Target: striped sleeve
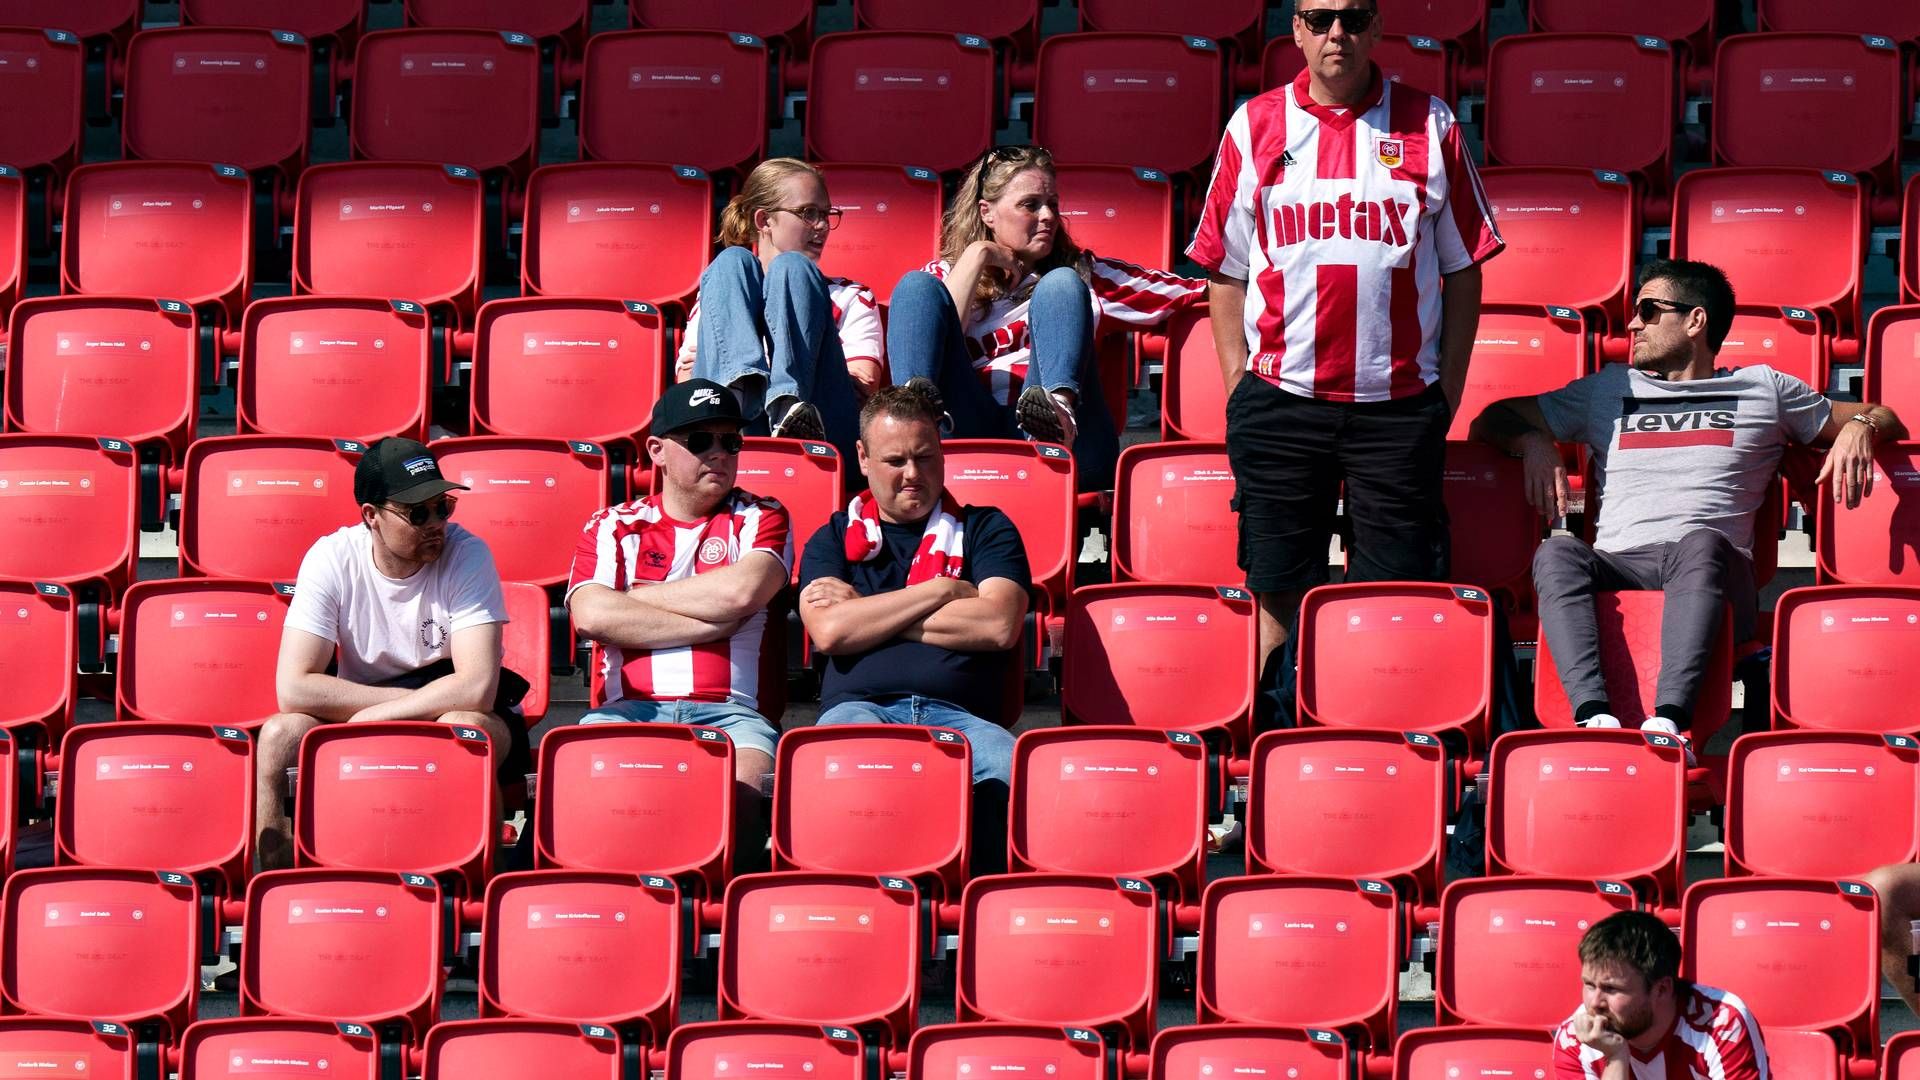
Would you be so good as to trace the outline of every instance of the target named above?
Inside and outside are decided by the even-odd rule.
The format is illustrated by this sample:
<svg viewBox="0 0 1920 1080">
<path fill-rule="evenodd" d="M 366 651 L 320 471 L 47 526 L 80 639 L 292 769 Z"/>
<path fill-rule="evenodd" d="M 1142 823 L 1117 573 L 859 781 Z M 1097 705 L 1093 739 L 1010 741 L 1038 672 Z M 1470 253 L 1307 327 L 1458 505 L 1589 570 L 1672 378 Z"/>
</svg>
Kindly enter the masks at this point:
<svg viewBox="0 0 1920 1080">
<path fill-rule="evenodd" d="M 739 545 L 742 556 L 749 551 L 766 551 L 780 560 L 782 566 L 791 572 L 793 559 L 788 515 L 783 506 L 775 499 L 748 496 L 736 505 Z"/>
<path fill-rule="evenodd" d="M 1599 1059 L 1600 1054 L 1583 1046 L 1572 1033 L 1572 1018 L 1556 1028 L 1553 1037 L 1554 1080 L 1598 1080 L 1598 1074 L 1592 1067 L 1592 1062 Z"/>
<path fill-rule="evenodd" d="M 849 363 L 860 361 L 880 362 L 884 355 L 884 336 L 874 291 L 862 284 L 842 279 L 832 279 L 833 291 L 839 310 L 838 328 L 844 359 Z"/>
<path fill-rule="evenodd" d="M 598 584 L 617 591 L 624 591 L 628 584 L 621 561 L 615 530 L 616 520 L 611 509 L 603 509 L 592 516 L 583 529 L 576 547 L 566 592 L 568 599 L 578 589 L 589 584 Z"/>
<path fill-rule="evenodd" d="M 1254 228 L 1254 207 L 1250 179 L 1255 171 L 1247 168 L 1250 146 L 1248 109 L 1244 104 L 1234 114 L 1223 133 L 1201 217 L 1185 254 L 1199 264 L 1226 277 L 1243 280 L 1249 277 L 1249 264 Z"/>
<path fill-rule="evenodd" d="M 1498 254 L 1504 247 L 1491 206 L 1451 110 L 1435 97 L 1430 107 L 1438 138 L 1440 168 L 1444 171 L 1446 182 L 1446 205 L 1436 217 L 1436 248 L 1439 270 L 1444 275 L 1466 269 Z"/>
<path fill-rule="evenodd" d="M 1120 260 L 1096 256 L 1092 260 L 1092 288 L 1102 319 L 1139 327 L 1160 326 L 1177 311 L 1206 301 L 1206 282 L 1159 270 L 1146 268 Z"/>
</svg>

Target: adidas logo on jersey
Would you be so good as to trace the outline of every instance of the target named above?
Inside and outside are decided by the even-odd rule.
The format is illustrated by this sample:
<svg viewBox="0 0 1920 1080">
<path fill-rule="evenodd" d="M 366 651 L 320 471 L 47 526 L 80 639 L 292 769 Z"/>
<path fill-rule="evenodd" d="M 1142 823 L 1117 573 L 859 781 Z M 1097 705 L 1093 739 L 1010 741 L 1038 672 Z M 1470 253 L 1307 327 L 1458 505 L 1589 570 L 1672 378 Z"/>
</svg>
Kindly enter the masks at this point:
<svg viewBox="0 0 1920 1080">
<path fill-rule="evenodd" d="M 1409 246 L 1407 220 L 1414 208 L 1413 203 L 1390 200 L 1355 202 L 1350 194 L 1342 194 L 1337 201 L 1287 204 L 1274 208 L 1270 235 L 1276 246 L 1290 246 L 1307 240 L 1356 239 L 1380 242 L 1398 247 Z"/>
</svg>

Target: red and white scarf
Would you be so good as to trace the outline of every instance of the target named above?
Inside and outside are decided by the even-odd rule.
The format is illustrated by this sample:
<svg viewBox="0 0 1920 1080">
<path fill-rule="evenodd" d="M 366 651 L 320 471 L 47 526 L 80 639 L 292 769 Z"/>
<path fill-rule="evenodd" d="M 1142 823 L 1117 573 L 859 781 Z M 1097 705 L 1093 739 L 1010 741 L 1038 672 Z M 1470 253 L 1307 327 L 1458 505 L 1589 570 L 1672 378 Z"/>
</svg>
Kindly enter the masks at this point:
<svg viewBox="0 0 1920 1080">
<path fill-rule="evenodd" d="M 946 510 L 947 496 L 943 493 L 926 520 L 923 533 L 906 580 L 908 586 L 941 577 L 960 577 L 964 570 L 965 527 L 962 520 Z M 883 546 L 880 513 L 868 489 L 853 497 L 847 508 L 848 525 L 845 542 L 846 555 L 850 562 L 865 562 L 876 558 Z"/>
</svg>

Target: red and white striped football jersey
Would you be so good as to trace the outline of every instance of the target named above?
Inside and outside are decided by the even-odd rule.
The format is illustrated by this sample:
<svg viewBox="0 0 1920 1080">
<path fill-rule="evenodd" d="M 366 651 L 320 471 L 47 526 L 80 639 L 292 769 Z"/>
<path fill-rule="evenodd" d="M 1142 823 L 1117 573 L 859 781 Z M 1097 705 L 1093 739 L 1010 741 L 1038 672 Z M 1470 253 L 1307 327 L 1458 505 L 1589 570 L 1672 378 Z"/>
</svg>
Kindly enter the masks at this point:
<svg viewBox="0 0 1920 1080">
<path fill-rule="evenodd" d="M 850 279 L 828 276 L 826 280 L 833 318 L 837 327 L 844 357 L 849 363 L 860 360 L 880 362 L 884 355 L 884 335 L 875 294 L 868 286 Z M 681 344 L 676 356 L 676 366 L 690 369 L 697 355 L 698 328 L 701 311 L 698 296 L 689 312 L 687 325 L 681 333 Z"/>
<path fill-rule="evenodd" d="M 787 513 L 776 500 L 760 498 L 736 489 L 722 506 L 706 519 L 682 523 L 665 515 L 659 494 L 598 511 L 584 527 L 572 564 L 568 595 L 584 585 L 599 584 L 623 593 L 636 584 L 670 582 L 733 565 L 757 550 L 767 552 L 790 572 L 792 556 Z M 696 645 L 646 650 L 625 650 L 603 642 L 601 672 L 606 700 L 685 700 L 732 703 L 757 709 L 760 652 L 767 615 L 763 610 L 745 621 L 729 638 Z"/>
<path fill-rule="evenodd" d="M 1249 282 L 1243 318 L 1251 372 L 1298 396 L 1345 402 L 1375 402 L 1416 395 L 1437 380 L 1442 276 L 1480 263 L 1504 246 L 1451 110 L 1436 97 L 1383 79 L 1375 66 L 1373 96 L 1357 109 L 1320 106 L 1308 97 L 1308 74 L 1244 103 L 1229 121 L 1218 152 L 1203 214 L 1187 255 L 1212 271 Z"/>
<path fill-rule="evenodd" d="M 1205 282 L 1096 255 L 1091 257 L 1091 287 L 1096 337 L 1124 326 L 1139 328 L 1163 325 L 1177 310 L 1205 301 Z M 1032 292 L 1040 277 L 1030 271 L 1009 294 L 995 299 L 964 331 L 975 371 L 1001 404 L 1010 404 L 1022 390 L 1033 348 L 1028 318 Z M 942 281 L 952 266 L 938 258 L 922 268 Z"/>
<path fill-rule="evenodd" d="M 1761 1030 L 1740 997 L 1728 991 L 1696 984 L 1680 984 L 1686 992 L 1680 999 L 1672 1031 L 1649 1056 L 1631 1050 L 1631 1069 L 1634 1080 L 1770 1080 L 1771 1072 Z M 1555 1080 L 1600 1080 L 1604 1071 L 1601 1052 L 1584 1047 L 1572 1033 L 1572 1023 L 1579 1009 L 1554 1032 Z"/>
</svg>

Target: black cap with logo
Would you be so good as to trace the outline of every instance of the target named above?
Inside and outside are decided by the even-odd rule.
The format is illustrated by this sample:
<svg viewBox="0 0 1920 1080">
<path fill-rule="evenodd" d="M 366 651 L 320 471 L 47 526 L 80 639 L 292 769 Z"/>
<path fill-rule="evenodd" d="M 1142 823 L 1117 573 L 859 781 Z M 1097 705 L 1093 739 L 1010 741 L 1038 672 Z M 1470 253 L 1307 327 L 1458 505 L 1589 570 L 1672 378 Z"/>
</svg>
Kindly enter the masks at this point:
<svg viewBox="0 0 1920 1080">
<path fill-rule="evenodd" d="M 655 436 L 663 436 L 700 424 L 713 421 L 725 421 L 737 426 L 744 426 L 745 421 L 738 401 L 731 390 L 710 380 L 695 378 L 670 386 L 657 401 L 652 412 L 650 433 Z"/>
<path fill-rule="evenodd" d="M 469 489 L 444 478 L 435 459 L 426 446 L 414 440 L 398 437 L 389 437 L 374 443 L 361 458 L 356 467 L 354 483 L 356 503 L 377 505 L 388 502 L 403 504 L 421 503 L 448 491 Z"/>
</svg>

